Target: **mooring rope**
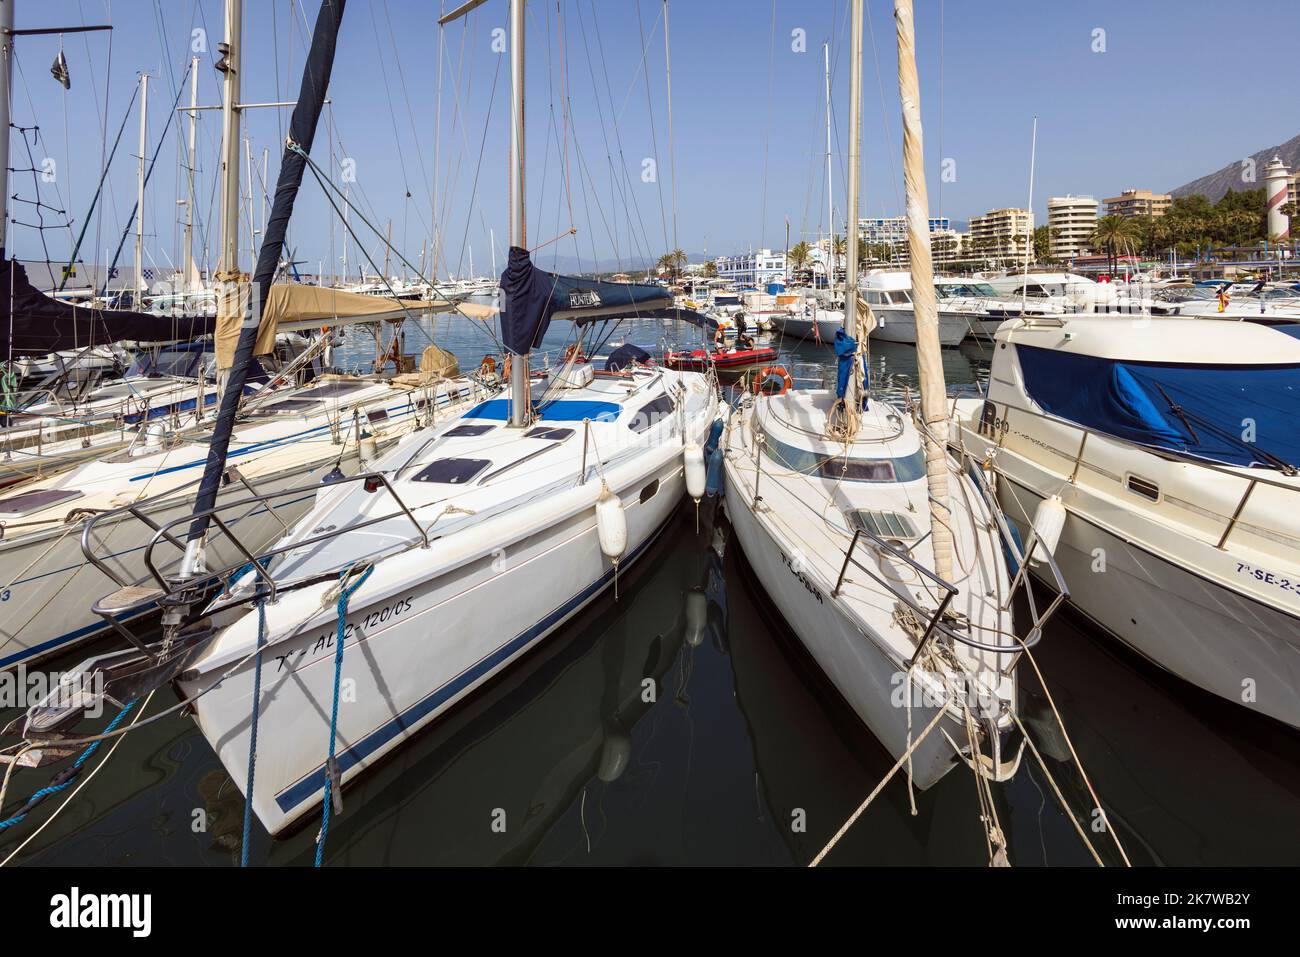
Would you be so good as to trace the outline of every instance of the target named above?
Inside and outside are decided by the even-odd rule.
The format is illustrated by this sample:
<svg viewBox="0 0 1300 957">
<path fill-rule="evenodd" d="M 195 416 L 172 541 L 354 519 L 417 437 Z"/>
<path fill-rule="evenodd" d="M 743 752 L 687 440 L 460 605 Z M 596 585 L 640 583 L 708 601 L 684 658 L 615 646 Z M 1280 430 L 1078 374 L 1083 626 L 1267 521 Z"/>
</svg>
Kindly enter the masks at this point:
<svg viewBox="0 0 1300 957">
<path fill-rule="evenodd" d="M 244 812 L 240 867 L 247 867 L 249 863 L 256 757 L 260 704 L 260 691 L 262 664 L 262 653 L 266 638 L 265 598 L 261 597 L 257 602 L 258 620 L 258 631 L 254 669 L 254 685 L 252 697 L 252 709 L 250 725 L 250 738 L 245 807 Z"/>
<path fill-rule="evenodd" d="M 914 751 L 938 725 L 947 712 L 946 707 L 940 707 L 931 722 L 919 736 L 915 738 L 905 752 L 895 763 L 867 797 L 849 817 L 823 848 L 813 859 L 808 866 L 816 868 L 848 831 L 884 787 L 903 766 L 908 763 Z"/>
<path fill-rule="evenodd" d="M 333 772 L 336 762 L 337 720 L 347 611 L 350 598 L 372 573 L 375 566 L 368 565 L 353 584 L 347 585 L 347 579 L 357 569 L 355 564 L 340 572 L 340 584 L 337 604 L 338 620 L 336 639 L 333 696 L 327 761 L 325 765 L 325 783 L 323 793 L 323 810 L 321 831 L 317 843 L 314 867 L 322 867 L 323 852 L 329 828 L 332 796 Z"/>
<path fill-rule="evenodd" d="M 49 785 L 33 793 L 15 815 L 0 822 L 0 831 L 19 823 L 46 798 L 71 786 L 84 764 L 98 748 L 101 742 L 95 741 L 84 749 L 73 765 L 56 774 Z M 126 703 L 108 726 L 105 733 L 112 732 L 139 700 L 134 697 Z"/>
</svg>

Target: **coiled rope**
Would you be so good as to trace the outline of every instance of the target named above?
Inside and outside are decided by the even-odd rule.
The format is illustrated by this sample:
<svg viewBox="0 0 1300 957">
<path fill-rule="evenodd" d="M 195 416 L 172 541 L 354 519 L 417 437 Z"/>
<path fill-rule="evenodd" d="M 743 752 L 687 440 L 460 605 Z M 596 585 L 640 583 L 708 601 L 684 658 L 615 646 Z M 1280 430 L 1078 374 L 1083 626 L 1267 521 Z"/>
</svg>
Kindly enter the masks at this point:
<svg viewBox="0 0 1300 957">
<path fill-rule="evenodd" d="M 331 718 L 323 800 L 322 826 L 317 843 L 314 867 L 322 867 L 323 852 L 327 836 L 331 813 L 333 769 L 336 765 L 337 720 L 347 612 L 350 598 L 372 573 L 374 565 L 367 566 L 350 586 L 347 581 L 358 566 L 352 565 L 340 573 L 340 585 L 337 603 L 338 619 L 335 654 L 335 664 Z"/>
</svg>

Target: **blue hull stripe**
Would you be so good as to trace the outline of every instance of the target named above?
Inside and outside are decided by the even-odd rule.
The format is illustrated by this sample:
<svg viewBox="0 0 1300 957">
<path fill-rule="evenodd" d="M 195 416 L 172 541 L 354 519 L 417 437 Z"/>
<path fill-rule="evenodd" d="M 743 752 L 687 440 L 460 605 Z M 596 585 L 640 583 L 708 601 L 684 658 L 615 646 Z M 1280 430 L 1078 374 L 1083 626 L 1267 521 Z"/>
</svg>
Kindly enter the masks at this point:
<svg viewBox="0 0 1300 957">
<path fill-rule="evenodd" d="M 111 627 L 105 620 L 101 622 L 84 627 L 23 650 L 0 660 L 0 669 L 47 652 L 61 645 L 90 637 Z M 156 602 L 151 602 L 142 608 L 132 618 L 146 614 L 157 607 Z M 129 619 L 125 616 L 115 616 L 117 621 L 124 622 Z"/>
<path fill-rule="evenodd" d="M 566 616 L 600 592 L 613 580 L 614 572 L 612 568 L 597 580 L 550 613 L 543 619 L 447 683 L 405 710 L 346 750 L 337 753 L 336 757 L 341 773 L 345 773 L 377 750 L 404 733 L 465 689 L 479 680 L 553 628 Z M 323 790 L 326 775 L 324 764 L 276 796 L 276 802 L 282 812 L 287 813 L 311 797 L 319 797 Z M 658 536 L 671 516 L 619 566 L 625 568 L 643 553 Z"/>
</svg>

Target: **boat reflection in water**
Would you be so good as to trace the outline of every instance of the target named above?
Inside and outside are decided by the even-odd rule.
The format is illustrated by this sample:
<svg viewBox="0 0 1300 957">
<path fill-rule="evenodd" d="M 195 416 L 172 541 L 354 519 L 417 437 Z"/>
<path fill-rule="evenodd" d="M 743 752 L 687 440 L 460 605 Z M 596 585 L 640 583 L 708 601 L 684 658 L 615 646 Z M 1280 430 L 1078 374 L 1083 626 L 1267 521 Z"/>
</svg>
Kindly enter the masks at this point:
<svg viewBox="0 0 1300 957">
<path fill-rule="evenodd" d="M 760 800 L 796 865 L 808 865 L 889 770 L 894 761 L 831 684 L 764 595 L 734 536 L 726 542 L 723 572 L 735 598 L 728 609 L 728 650 L 734 673 L 737 702 L 748 727 Z M 962 770 L 915 794 L 919 814 L 911 816 L 904 777 L 900 774 L 874 801 L 826 859 L 825 865 L 987 864 L 988 854 L 977 817 L 975 789 L 969 772 Z"/>
<path fill-rule="evenodd" d="M 345 790 L 345 811 L 331 829 L 325 865 L 475 865 L 528 863 L 557 820 L 577 807 L 593 842 L 600 835 L 600 794 L 636 763 L 632 731 L 652 710 L 680 707 L 671 671 L 684 645 L 698 644 L 704 632 L 702 582 L 703 558 L 687 530 L 694 517 L 682 508 L 648 555 L 620 580 L 618 601 L 609 592 L 557 635 L 434 724 L 427 732 Z M 270 845 L 270 865 L 311 865 L 315 852 L 315 822 Z"/>
</svg>

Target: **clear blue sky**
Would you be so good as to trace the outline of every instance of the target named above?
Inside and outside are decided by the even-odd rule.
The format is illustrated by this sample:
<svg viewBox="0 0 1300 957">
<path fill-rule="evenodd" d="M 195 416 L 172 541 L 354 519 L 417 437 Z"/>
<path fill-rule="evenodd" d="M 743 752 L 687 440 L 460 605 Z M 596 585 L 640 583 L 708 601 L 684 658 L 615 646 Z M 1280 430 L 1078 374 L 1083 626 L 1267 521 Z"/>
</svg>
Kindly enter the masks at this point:
<svg viewBox="0 0 1300 957">
<path fill-rule="evenodd" d="M 670 159 L 662 0 L 563 0 L 528 4 L 529 240 L 534 246 L 577 226 L 578 233 L 547 245 L 537 258 L 656 255 L 675 244 L 693 254 L 783 245 L 786 217 L 794 238 L 813 238 L 825 225 L 822 41 L 832 44 L 836 214 L 842 223 L 847 106 L 847 2 L 837 0 L 674 0 L 670 5 L 673 127 Z M 958 219 L 1027 200 L 1031 118 L 1039 116 L 1035 208 L 1042 223 L 1045 196 L 1070 192 L 1104 197 L 1127 187 L 1167 189 L 1300 132 L 1300 95 L 1294 82 L 1294 4 L 1289 2 L 994 2 L 917 0 L 918 36 L 931 211 Z M 318 136 L 314 157 L 355 160 L 354 199 L 370 218 L 392 226 L 394 242 L 415 262 L 437 219 L 448 271 L 490 268 L 489 231 L 494 229 L 499 258 L 506 245 L 508 59 L 493 51 L 493 30 L 506 26 L 506 0 L 491 0 L 463 23 L 437 27 L 441 0 L 348 0 L 332 89 L 332 130 Z M 32 155 L 57 163 L 57 182 L 41 184 L 43 202 L 66 209 L 79 229 L 139 71 L 150 72 L 149 149 L 158 141 L 190 56 L 192 29 L 208 31 L 200 68 L 200 101 L 219 102 L 219 75 L 211 68 L 222 25 L 222 0 L 18 0 L 17 27 L 112 22 L 114 33 L 65 36 L 73 89 L 66 94 L 47 73 L 61 39 L 19 37 L 14 122 L 42 129 Z M 901 212 L 900 140 L 892 2 L 871 0 L 863 96 L 865 141 L 863 215 Z M 313 0 L 245 0 L 244 100 L 293 99 L 316 5 Z M 182 124 L 175 124 L 160 154 L 147 202 L 148 259 L 165 266 L 178 255 L 184 181 L 179 169 Z M 126 224 L 134 198 L 138 118 L 133 114 L 110 172 L 102 219 L 92 218 L 83 259 L 102 259 Z M 309 175 L 292 228 L 291 243 L 306 272 L 343 256 L 343 231 Z M 199 123 L 198 256 L 216 247 L 216 161 L 220 115 L 210 111 Z M 288 111 L 250 111 L 246 125 L 257 165 L 268 147 L 273 185 Z M 22 258 L 44 258 L 37 233 L 15 225 L 10 246 Z M 73 240 L 67 229 L 45 232 L 51 258 L 66 256 Z M 441 137 L 436 136 L 439 43 L 443 46 Z M 22 137 L 14 134 L 10 166 L 29 166 Z M 34 199 L 30 174 L 15 174 L 12 190 Z M 658 155 L 657 182 L 642 182 L 643 160 Z M 956 182 L 939 182 L 944 157 L 955 162 Z M 33 207 L 15 204 L 12 216 L 31 223 Z M 804 30 L 806 53 L 793 51 L 795 29 Z M 366 235 L 367 248 L 382 263 L 381 245 Z M 567 88 L 571 115 L 566 126 L 561 91 Z M 671 169 L 677 172 L 675 228 Z"/>
</svg>

